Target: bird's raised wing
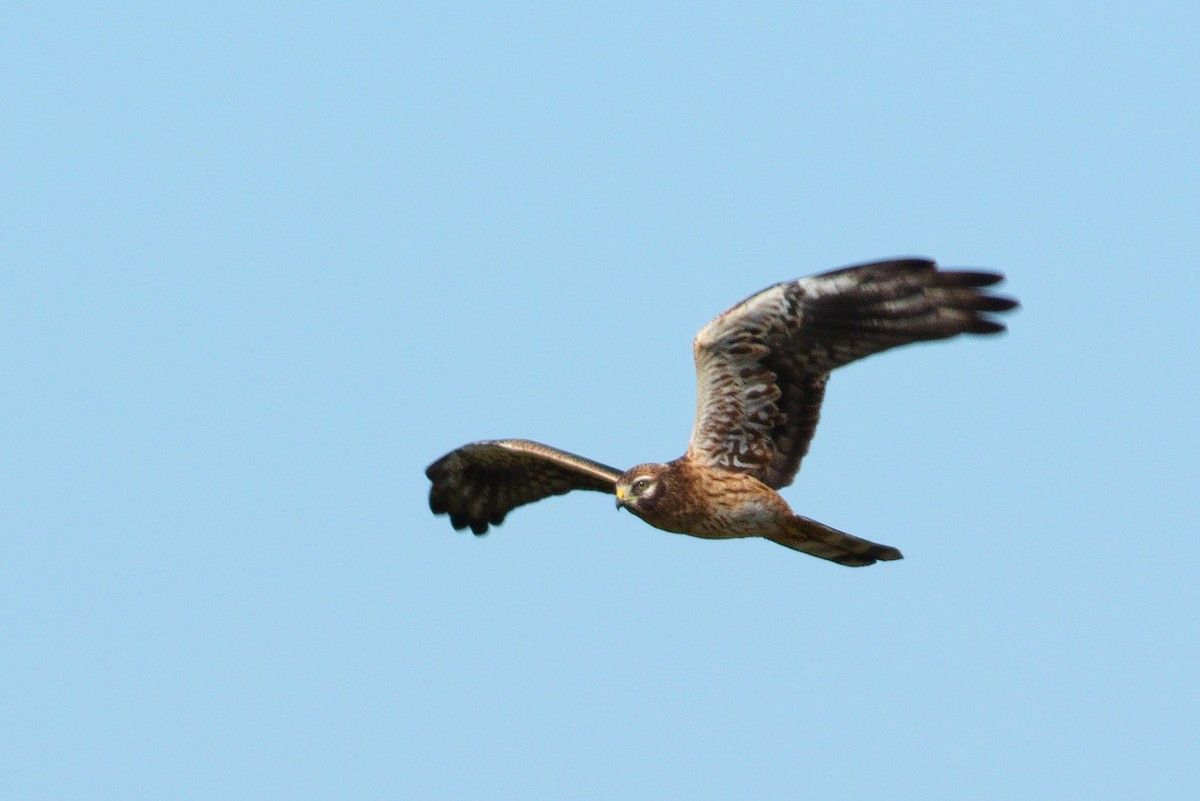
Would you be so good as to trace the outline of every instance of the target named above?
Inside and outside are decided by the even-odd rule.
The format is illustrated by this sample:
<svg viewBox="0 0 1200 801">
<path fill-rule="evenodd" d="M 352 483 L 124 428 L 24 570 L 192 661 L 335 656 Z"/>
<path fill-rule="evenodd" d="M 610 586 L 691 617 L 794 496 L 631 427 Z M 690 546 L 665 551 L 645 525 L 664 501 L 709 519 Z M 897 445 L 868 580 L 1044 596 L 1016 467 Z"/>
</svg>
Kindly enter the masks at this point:
<svg viewBox="0 0 1200 801">
<path fill-rule="evenodd" d="M 985 294 L 979 290 L 1003 280 L 1001 273 L 939 270 L 931 259 L 903 259 L 864 264 L 775 285 L 744 300 L 707 324 L 695 338 L 694 351 L 698 381 L 697 413 L 687 457 L 709 466 L 752 474 L 774 489 L 789 485 L 794 478 L 816 428 L 829 371 L 860 358 L 908 343 L 948 338 L 962 333 L 993 334 L 1005 329 L 985 313 L 1000 312 L 1016 307 L 1014 300 Z"/>
<path fill-rule="evenodd" d="M 443 456 L 427 468 L 426 475 L 432 482 L 429 499 L 430 508 L 436 514 L 448 514 L 454 528 L 460 530 L 469 526 L 477 536 L 486 533 L 489 525 L 499 525 L 513 508 L 576 489 L 615 493 L 615 485 L 622 471 L 579 456 L 532 441 L 514 439 L 477 442 L 465 445 Z"/>
</svg>

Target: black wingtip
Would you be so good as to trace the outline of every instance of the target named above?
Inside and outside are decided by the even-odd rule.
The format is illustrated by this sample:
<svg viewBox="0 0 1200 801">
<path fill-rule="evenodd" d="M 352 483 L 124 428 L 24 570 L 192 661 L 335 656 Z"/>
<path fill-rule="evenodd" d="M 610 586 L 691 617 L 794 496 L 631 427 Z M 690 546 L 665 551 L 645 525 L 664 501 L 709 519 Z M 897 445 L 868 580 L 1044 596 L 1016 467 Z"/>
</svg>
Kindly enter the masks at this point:
<svg viewBox="0 0 1200 801">
<path fill-rule="evenodd" d="M 1019 303 L 1014 299 L 1008 297 L 987 295 L 979 294 L 973 306 L 976 311 L 995 312 L 1004 312 L 1018 307 Z"/>
<path fill-rule="evenodd" d="M 938 284 L 944 286 L 953 286 L 979 288 L 992 286 L 1005 280 L 1005 276 L 1001 272 L 985 270 L 950 270 L 939 271 L 933 280 Z"/>
<path fill-rule="evenodd" d="M 902 560 L 904 557 L 901 551 L 894 547 L 888 546 L 880 546 L 872 551 L 871 555 L 880 561 L 891 561 Z"/>
<path fill-rule="evenodd" d="M 986 335 L 1000 333 L 1007 330 L 1005 325 L 996 321 L 984 318 L 977 318 L 971 322 L 965 330 L 966 333 Z"/>
</svg>

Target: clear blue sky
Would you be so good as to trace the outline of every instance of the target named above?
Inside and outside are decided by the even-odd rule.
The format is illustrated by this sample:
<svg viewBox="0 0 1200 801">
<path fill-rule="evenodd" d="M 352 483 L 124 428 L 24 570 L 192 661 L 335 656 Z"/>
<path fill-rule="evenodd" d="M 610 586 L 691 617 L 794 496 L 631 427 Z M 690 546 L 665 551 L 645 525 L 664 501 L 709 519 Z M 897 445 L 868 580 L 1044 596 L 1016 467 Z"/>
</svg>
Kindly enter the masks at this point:
<svg viewBox="0 0 1200 801">
<path fill-rule="evenodd" d="M 1156 3 L 206 4 L 9 2 L 0 16 L 0 793 L 13 799 L 796 799 L 1190 798 L 1200 783 L 1197 298 L 1200 294 L 1200 12 L 1195 2 Z M 904 253 L 1004 271 L 1023 305 L 1004 337 L 910 348 L 855 365 L 834 377 L 813 451 L 787 497 L 800 512 L 904 550 L 905 561 L 852 571 L 757 541 L 709 542 L 654 531 L 592 493 L 528 506 L 483 540 L 457 533 L 427 510 L 424 466 L 457 444 L 484 437 L 533 437 L 618 466 L 676 457 L 686 446 L 694 400 L 690 338 L 709 317 L 764 285 L 853 262 Z"/>
</svg>

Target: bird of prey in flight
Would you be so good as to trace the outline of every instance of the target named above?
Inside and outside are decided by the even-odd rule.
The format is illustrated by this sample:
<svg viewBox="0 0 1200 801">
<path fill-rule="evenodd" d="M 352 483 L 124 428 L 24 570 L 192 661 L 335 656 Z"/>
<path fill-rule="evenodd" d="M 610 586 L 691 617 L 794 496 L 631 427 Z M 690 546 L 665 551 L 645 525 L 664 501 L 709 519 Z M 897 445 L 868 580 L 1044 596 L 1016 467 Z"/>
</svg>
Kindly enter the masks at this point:
<svg viewBox="0 0 1200 801">
<path fill-rule="evenodd" d="M 425 470 L 432 484 L 428 503 L 435 514 L 448 514 L 453 527 L 482 535 L 518 506 L 577 489 L 615 494 L 617 504 L 658 529 L 710 539 L 761 537 L 802 552 L 852 567 L 903 558 L 898 549 L 865 540 L 796 514 L 777 491 L 792 482 L 813 438 L 828 377 L 836 367 L 898 346 L 968 334 L 991 335 L 1005 330 L 991 315 L 1015 308 L 1017 301 L 981 291 L 1003 279 L 1000 273 L 971 270 L 942 270 L 932 260 L 909 258 L 868 263 L 773 285 L 740 302 L 704 326 L 692 344 L 699 388 L 694 429 L 685 455 L 667 463 L 645 463 L 624 471 L 533 441 L 513 439 L 474 442 L 451 451 Z"/>
</svg>

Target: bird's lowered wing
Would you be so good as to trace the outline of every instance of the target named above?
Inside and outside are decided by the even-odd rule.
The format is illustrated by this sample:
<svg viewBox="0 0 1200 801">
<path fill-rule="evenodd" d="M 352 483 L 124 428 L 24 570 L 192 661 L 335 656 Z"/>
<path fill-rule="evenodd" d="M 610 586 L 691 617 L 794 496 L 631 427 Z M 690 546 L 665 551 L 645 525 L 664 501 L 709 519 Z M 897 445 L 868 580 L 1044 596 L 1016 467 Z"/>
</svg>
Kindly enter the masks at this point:
<svg viewBox="0 0 1200 801">
<path fill-rule="evenodd" d="M 427 468 L 426 475 L 432 482 L 429 499 L 430 508 L 436 514 L 448 514 L 455 530 L 470 527 L 477 536 L 486 533 L 489 525 L 499 525 L 510 511 L 519 506 L 576 489 L 614 493 L 616 482 L 622 471 L 565 451 L 528 440 L 510 439 L 470 443 L 446 454 Z"/>
</svg>

